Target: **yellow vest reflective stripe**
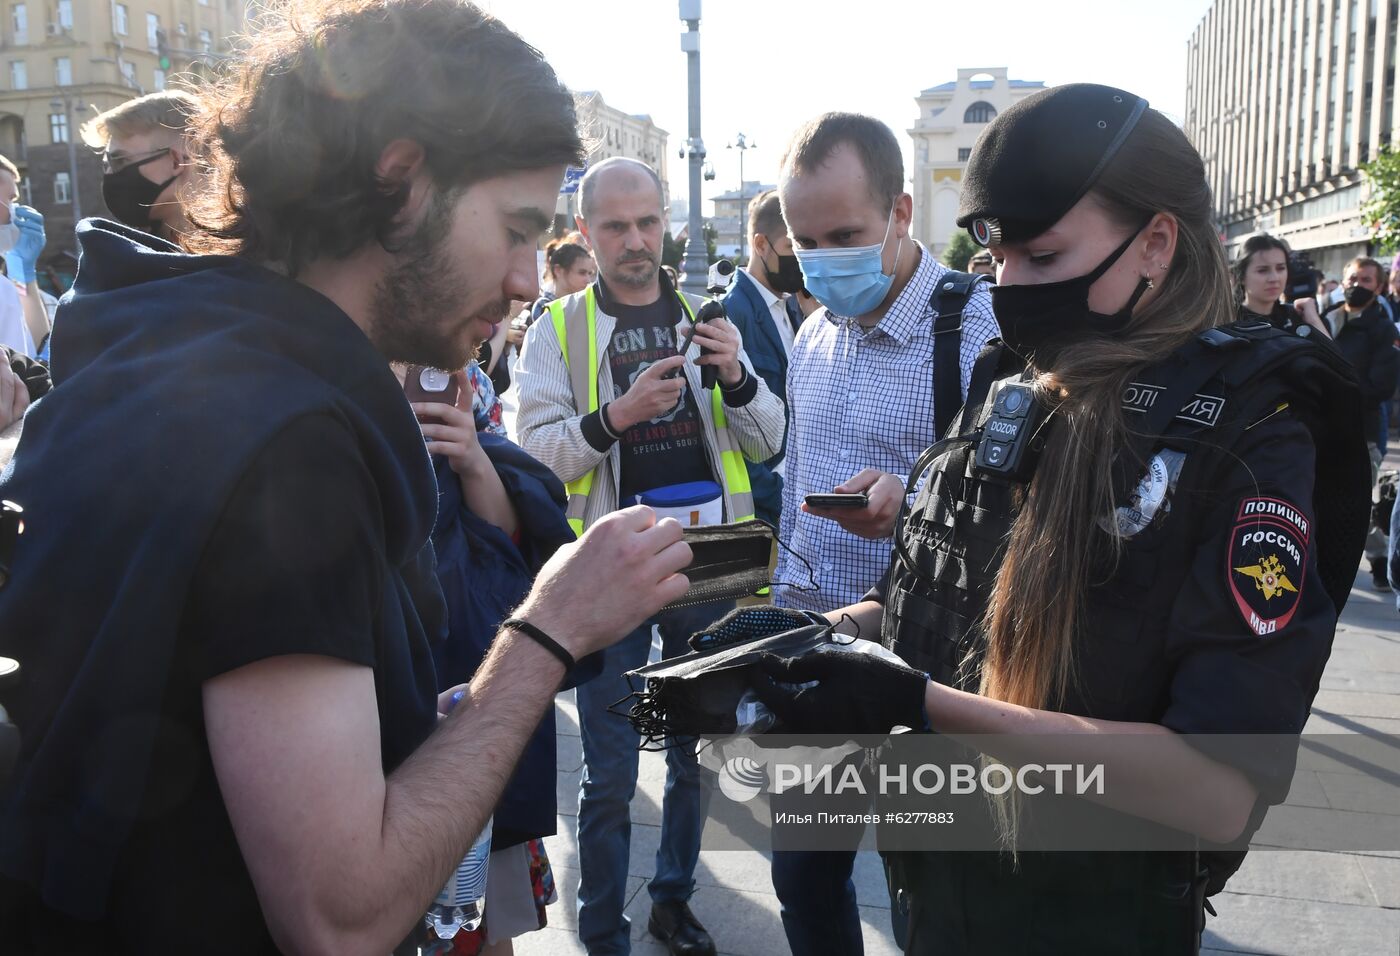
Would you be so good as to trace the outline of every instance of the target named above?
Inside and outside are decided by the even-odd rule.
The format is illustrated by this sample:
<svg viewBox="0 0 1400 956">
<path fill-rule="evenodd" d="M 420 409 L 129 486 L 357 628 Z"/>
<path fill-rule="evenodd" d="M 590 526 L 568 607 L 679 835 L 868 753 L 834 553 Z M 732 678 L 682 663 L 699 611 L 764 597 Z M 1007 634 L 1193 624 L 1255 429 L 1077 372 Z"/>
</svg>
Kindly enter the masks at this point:
<svg viewBox="0 0 1400 956">
<path fill-rule="evenodd" d="M 594 287 L 590 286 L 581 297 L 584 308 L 583 322 L 566 322 L 565 300 L 555 299 L 548 307 L 570 381 L 576 408 L 586 414 L 599 409 L 596 299 Z M 721 391 L 717 388 L 711 390 L 711 405 L 722 469 L 721 480 L 734 512 L 733 522 L 754 518 L 753 494 L 742 452 L 728 428 Z M 565 485 L 569 498 L 565 516 L 577 536 L 583 533 L 586 508 L 596 473 L 596 469 Z M 685 297 L 677 291 L 677 296 L 691 322 L 695 322 L 695 314 Z M 571 355 L 580 356 L 587 354 L 587 364 L 571 362 Z"/>
</svg>

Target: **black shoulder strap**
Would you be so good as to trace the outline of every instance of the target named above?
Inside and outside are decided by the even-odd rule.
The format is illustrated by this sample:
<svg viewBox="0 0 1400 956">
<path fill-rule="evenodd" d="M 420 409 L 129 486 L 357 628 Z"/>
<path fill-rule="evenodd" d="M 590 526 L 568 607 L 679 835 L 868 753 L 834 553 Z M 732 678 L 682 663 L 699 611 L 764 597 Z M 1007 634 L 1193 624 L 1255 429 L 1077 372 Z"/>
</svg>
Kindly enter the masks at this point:
<svg viewBox="0 0 1400 956">
<path fill-rule="evenodd" d="M 990 280 L 986 275 L 949 271 L 941 276 L 930 300 L 930 306 L 935 315 L 933 327 L 933 374 L 935 437 L 941 439 L 945 434 L 956 413 L 963 405 L 960 370 L 961 332 L 964 312 L 968 299 L 979 284 Z"/>
<path fill-rule="evenodd" d="M 1174 353 L 1160 368 L 1167 383 L 1145 415 L 1131 422 L 1127 445 L 1114 462 L 1115 503 L 1124 505 L 1153 448 L 1166 432 L 1176 414 L 1201 386 L 1217 376 L 1233 402 L 1268 378 L 1315 406 L 1316 414 L 1301 419 L 1312 434 L 1316 449 L 1317 473 L 1313 499 L 1319 567 L 1325 587 L 1339 614 L 1347 599 L 1364 544 L 1371 503 L 1369 459 L 1362 430 L 1361 402 L 1354 371 L 1331 343 L 1300 337 L 1262 322 L 1244 321 L 1204 331 Z M 1235 414 L 1213 441 L 1228 449 L 1254 424 L 1248 415 Z"/>
<path fill-rule="evenodd" d="M 1186 403 L 1211 379 L 1217 375 L 1238 351 L 1249 347 L 1249 342 L 1220 328 L 1212 328 L 1201 333 L 1175 351 L 1163 366 L 1169 381 L 1142 418 L 1130 424 L 1126 445 L 1116 457 L 1113 468 L 1115 507 L 1127 503 L 1150 454 Z"/>
</svg>

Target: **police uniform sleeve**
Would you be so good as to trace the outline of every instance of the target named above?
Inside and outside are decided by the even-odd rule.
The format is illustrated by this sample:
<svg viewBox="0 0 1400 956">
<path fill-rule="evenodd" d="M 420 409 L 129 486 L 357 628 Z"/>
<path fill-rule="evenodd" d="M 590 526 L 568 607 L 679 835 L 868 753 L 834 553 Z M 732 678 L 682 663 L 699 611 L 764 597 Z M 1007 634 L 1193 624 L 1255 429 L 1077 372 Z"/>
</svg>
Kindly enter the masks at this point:
<svg viewBox="0 0 1400 956">
<path fill-rule="evenodd" d="M 186 612 L 183 639 L 192 641 L 197 678 L 203 680 L 268 657 L 286 654 L 318 654 L 369 666 L 375 663 L 373 625 L 384 583 L 384 540 L 378 496 L 351 431 L 330 417 L 315 415 L 291 423 L 265 446 L 242 476 L 229 499 L 201 559 Z"/>
<path fill-rule="evenodd" d="M 1247 431 L 1215 475 L 1206 478 L 1212 502 L 1201 510 L 1194 564 L 1172 610 L 1166 650 L 1172 673 L 1162 725 L 1182 734 L 1298 734 L 1304 727 L 1331 649 L 1337 617 L 1318 570 L 1312 507 L 1316 451 L 1309 430 L 1290 413 L 1279 414 Z M 1243 771 L 1271 803 L 1284 799 L 1292 773 L 1292 748 L 1258 741 L 1259 747 L 1233 747 L 1211 754 Z M 1213 750 L 1208 740 L 1197 738 L 1192 744 Z"/>
</svg>

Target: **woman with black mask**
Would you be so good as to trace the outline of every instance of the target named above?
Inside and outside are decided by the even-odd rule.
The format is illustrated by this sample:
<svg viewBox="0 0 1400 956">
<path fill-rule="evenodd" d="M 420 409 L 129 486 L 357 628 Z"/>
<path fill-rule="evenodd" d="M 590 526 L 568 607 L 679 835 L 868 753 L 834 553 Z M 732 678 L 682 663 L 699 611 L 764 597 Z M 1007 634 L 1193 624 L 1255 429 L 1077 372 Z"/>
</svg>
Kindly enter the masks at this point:
<svg viewBox="0 0 1400 956">
<path fill-rule="evenodd" d="M 1238 317 L 1242 320 L 1266 321 L 1279 328 L 1305 335 L 1315 332 L 1330 336 L 1329 331 L 1318 316 L 1315 299 L 1306 293 L 1291 304 L 1280 301 L 1288 289 L 1290 249 L 1284 241 L 1270 235 L 1261 233 L 1247 239 L 1232 269 L 1239 300 Z"/>
<path fill-rule="evenodd" d="M 998 262 L 993 304 L 1004 338 L 979 357 L 961 416 L 908 478 L 914 501 L 895 533 L 895 556 L 884 579 L 862 603 L 828 613 L 831 624 L 883 642 L 908 668 L 867 655 L 767 656 L 759 693 L 788 732 L 884 734 L 896 725 L 948 735 L 1000 735 L 996 760 L 1017 768 L 1068 755 L 1078 764 L 1106 764 L 1112 785 L 1072 804 L 1167 836 L 1173 852 L 1041 852 L 1044 822 L 1014 799 L 980 799 L 987 852 L 885 852 L 892 898 L 907 920 L 907 952 L 944 954 L 1185 954 L 1199 951 L 1207 895 L 1219 891 L 1245 854 L 1197 850 L 1246 838 L 1290 787 L 1289 748 L 1216 749 L 1186 735 L 1299 734 L 1307 718 L 1363 544 L 1368 470 L 1355 382 L 1331 348 L 1255 321 L 1236 324 L 1229 272 L 1211 221 L 1212 204 L 1202 160 L 1177 126 L 1133 93 L 1078 83 L 1039 92 L 1001 113 L 983 133 L 965 171 L 959 220 Z M 911 844 L 881 828 L 881 846 Z"/>
</svg>

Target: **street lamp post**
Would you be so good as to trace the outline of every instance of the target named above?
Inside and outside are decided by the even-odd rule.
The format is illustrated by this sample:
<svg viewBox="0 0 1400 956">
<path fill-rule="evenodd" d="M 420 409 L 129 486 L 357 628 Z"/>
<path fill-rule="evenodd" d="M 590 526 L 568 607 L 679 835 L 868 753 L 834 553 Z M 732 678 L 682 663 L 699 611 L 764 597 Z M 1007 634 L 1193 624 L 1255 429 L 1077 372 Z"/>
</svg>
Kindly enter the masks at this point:
<svg viewBox="0 0 1400 956">
<path fill-rule="evenodd" d="M 747 220 L 747 200 L 744 173 L 744 159 L 746 151 L 757 146 L 747 140 L 745 134 L 741 132 L 737 134 L 735 143 L 727 144 L 727 148 L 739 150 L 739 165 L 740 177 L 739 200 L 739 260 L 743 260 L 745 256 L 745 239 Z"/>
<path fill-rule="evenodd" d="M 696 294 L 704 294 L 707 281 L 708 261 L 703 231 L 701 187 L 703 165 L 706 154 L 701 135 L 701 110 L 699 26 L 701 15 L 701 0 L 679 0 L 679 17 L 687 24 L 687 29 L 681 36 L 681 48 L 687 54 L 688 72 L 689 115 L 688 137 L 681 152 L 682 158 L 688 158 L 689 211 L 687 240 L 682 266 L 682 288 Z"/>
<path fill-rule="evenodd" d="M 59 98 L 51 100 L 51 107 L 56 110 L 60 108 L 64 109 L 70 181 L 70 197 L 74 224 L 82 218 L 79 185 L 72 99 L 68 91 L 62 90 Z"/>
</svg>

